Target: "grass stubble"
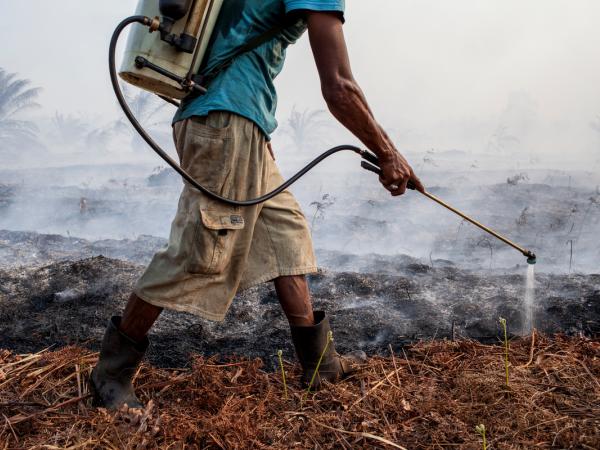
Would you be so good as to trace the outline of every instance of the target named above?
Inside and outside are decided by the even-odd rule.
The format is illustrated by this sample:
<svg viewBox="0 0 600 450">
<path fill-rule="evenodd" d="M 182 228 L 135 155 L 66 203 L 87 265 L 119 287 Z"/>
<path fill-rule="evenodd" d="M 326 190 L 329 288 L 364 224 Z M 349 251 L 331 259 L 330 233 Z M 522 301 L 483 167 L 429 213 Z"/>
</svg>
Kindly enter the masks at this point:
<svg viewBox="0 0 600 450">
<path fill-rule="evenodd" d="M 487 448 L 519 449 L 547 447 L 600 449 L 600 343 L 594 340 L 558 336 L 551 338 L 535 334 L 511 342 L 511 381 L 507 387 L 502 364 L 505 349 L 500 345 L 488 345 L 466 340 L 421 342 L 403 349 L 404 359 L 389 357 L 372 357 L 357 375 L 336 385 L 328 385 L 304 399 L 306 392 L 301 386 L 299 366 L 281 361 L 281 367 L 287 375 L 285 385 L 280 371 L 265 372 L 261 360 L 225 359 L 192 356 L 190 369 L 161 369 L 143 364 L 136 376 L 137 391 L 148 406 L 143 410 L 121 410 L 114 412 L 92 408 L 87 380 L 98 354 L 74 347 L 22 356 L 0 350 L 0 450 L 66 448 L 80 449 L 309 448 L 399 448 L 420 449 L 436 447 L 482 449 L 482 436 L 476 427 L 485 424 Z"/>
</svg>

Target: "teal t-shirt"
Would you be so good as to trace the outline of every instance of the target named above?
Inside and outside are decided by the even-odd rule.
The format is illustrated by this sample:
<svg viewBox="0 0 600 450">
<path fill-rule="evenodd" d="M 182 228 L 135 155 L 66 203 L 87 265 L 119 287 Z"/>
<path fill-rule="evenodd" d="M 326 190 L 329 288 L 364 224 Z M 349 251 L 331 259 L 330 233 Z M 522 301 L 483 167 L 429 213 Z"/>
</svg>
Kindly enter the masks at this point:
<svg viewBox="0 0 600 450">
<path fill-rule="evenodd" d="M 268 137 L 277 127 L 275 116 L 277 104 L 277 96 L 273 81 L 283 68 L 287 47 L 297 41 L 306 30 L 306 22 L 300 19 L 288 27 L 276 37 L 255 49 L 236 58 L 231 65 L 210 82 L 207 95 L 184 99 L 173 120 L 175 122 L 194 116 L 204 116 L 213 111 L 229 111 L 252 120 Z M 250 40 L 264 33 L 285 21 L 288 14 L 302 10 L 344 12 L 345 0 L 225 0 L 215 28 L 209 49 L 200 74 L 206 74 Z"/>
</svg>

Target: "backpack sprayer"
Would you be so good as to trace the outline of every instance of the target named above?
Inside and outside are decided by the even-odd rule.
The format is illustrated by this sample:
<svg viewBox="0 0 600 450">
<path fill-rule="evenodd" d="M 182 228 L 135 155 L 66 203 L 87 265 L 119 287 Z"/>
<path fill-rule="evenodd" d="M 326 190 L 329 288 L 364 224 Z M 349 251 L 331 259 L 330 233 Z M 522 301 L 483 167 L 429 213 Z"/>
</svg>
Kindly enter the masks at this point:
<svg viewBox="0 0 600 450">
<path fill-rule="evenodd" d="M 258 47 L 280 33 L 288 24 L 284 23 L 255 38 L 236 51 L 231 57 L 203 76 L 199 72 L 224 0 L 139 0 L 136 15 L 124 19 L 116 28 L 111 38 L 109 50 L 109 65 L 111 82 L 118 101 L 126 116 L 134 128 L 152 149 L 190 185 L 209 197 L 234 206 L 251 206 L 265 202 L 287 189 L 322 161 L 334 154 L 343 151 L 353 151 L 363 158 L 361 166 L 365 169 L 381 175 L 377 155 L 352 145 L 343 145 L 331 148 L 317 157 L 278 188 L 256 199 L 238 200 L 227 199 L 209 190 L 200 184 L 163 150 L 144 129 L 130 109 L 120 88 L 116 67 L 116 46 L 123 31 L 132 24 L 141 24 L 145 27 L 134 27 L 129 35 L 122 66 L 119 75 L 124 81 L 153 93 L 174 106 L 179 107 L 178 100 L 190 95 L 204 95 L 207 91 L 206 85 L 233 62 L 235 58 Z M 427 197 L 522 253 L 530 264 L 536 264 L 536 256 L 532 253 L 427 192 L 422 193 Z M 408 188 L 414 190 L 415 186 L 409 182 Z"/>
</svg>

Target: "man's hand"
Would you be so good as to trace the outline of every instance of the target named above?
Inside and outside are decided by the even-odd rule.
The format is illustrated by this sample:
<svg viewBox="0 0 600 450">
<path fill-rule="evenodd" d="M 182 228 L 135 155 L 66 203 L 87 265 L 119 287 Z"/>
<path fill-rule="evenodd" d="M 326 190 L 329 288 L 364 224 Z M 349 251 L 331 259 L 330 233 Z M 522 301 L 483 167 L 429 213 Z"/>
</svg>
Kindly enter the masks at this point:
<svg viewBox="0 0 600 450">
<path fill-rule="evenodd" d="M 380 181 L 394 196 L 401 195 L 406 191 L 407 183 L 411 180 L 419 191 L 425 191 L 423 186 L 404 157 L 396 149 L 390 138 L 375 119 L 364 95 L 353 76 L 343 31 L 342 21 L 339 14 L 324 12 L 307 12 L 307 19 L 310 42 L 320 78 L 323 96 L 332 114 L 350 131 L 378 156 L 382 173 Z"/>
<path fill-rule="evenodd" d="M 383 172 L 379 178 L 382 185 L 390 192 L 392 196 L 397 196 L 402 195 L 406 192 L 408 181 L 412 182 L 416 189 L 421 192 L 425 190 L 419 178 L 414 174 L 413 170 L 404 157 L 396 151 L 392 151 L 389 156 L 379 157 L 379 166 Z"/>
</svg>

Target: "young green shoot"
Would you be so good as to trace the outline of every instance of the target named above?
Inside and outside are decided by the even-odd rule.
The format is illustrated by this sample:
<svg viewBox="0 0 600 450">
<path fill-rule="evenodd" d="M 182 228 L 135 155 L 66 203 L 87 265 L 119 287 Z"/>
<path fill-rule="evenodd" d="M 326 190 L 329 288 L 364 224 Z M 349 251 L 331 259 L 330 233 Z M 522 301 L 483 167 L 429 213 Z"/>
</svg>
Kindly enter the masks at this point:
<svg viewBox="0 0 600 450">
<path fill-rule="evenodd" d="M 280 366 L 281 370 L 282 378 L 284 389 L 284 399 L 288 401 L 288 392 L 286 379 L 285 370 L 284 368 L 282 356 L 283 354 L 282 350 L 278 350 L 277 354 L 278 356 Z"/>
<path fill-rule="evenodd" d="M 484 424 L 480 424 L 475 427 L 475 430 L 481 435 L 483 442 L 483 450 L 487 450 L 486 430 L 485 426 Z"/>
<path fill-rule="evenodd" d="M 504 344 L 505 352 L 504 359 L 505 365 L 506 385 L 508 388 L 509 384 L 509 346 L 507 334 L 507 322 L 505 318 L 500 317 L 500 322 L 502 326 L 504 335 Z"/>
<path fill-rule="evenodd" d="M 330 330 L 327 335 L 327 340 L 324 348 L 317 363 L 317 365 L 313 374 L 311 380 L 302 400 L 301 404 L 306 400 L 314 383 L 324 356 L 328 350 L 329 346 L 333 340 L 333 334 Z"/>
</svg>

